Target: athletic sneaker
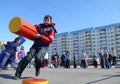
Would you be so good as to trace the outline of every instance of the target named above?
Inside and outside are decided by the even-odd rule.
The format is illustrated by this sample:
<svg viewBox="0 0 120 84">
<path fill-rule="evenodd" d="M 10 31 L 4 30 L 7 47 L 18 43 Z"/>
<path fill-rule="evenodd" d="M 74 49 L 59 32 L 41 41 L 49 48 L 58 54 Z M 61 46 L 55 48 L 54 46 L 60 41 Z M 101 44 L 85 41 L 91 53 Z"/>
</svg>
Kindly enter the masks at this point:
<svg viewBox="0 0 120 84">
<path fill-rule="evenodd" d="M 14 76 L 14 78 L 12 79 L 16 80 L 20 79 L 20 77 Z"/>
<path fill-rule="evenodd" d="M 35 74 L 36 77 L 39 76 L 40 72 L 40 70 L 37 70 Z"/>
<path fill-rule="evenodd" d="M 2 70 L 8 70 L 8 67 L 2 67 Z"/>
</svg>

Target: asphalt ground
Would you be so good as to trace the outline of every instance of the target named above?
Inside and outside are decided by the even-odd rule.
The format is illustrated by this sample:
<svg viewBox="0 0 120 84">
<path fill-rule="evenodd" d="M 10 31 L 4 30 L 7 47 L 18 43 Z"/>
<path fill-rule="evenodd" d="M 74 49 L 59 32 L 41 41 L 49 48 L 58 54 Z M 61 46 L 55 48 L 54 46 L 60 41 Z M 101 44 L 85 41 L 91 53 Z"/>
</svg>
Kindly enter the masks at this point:
<svg viewBox="0 0 120 84">
<path fill-rule="evenodd" d="M 110 69 L 102 69 L 99 67 L 97 68 L 93 68 L 93 66 L 91 66 L 86 69 L 83 69 L 79 67 L 75 68 L 77 69 L 72 68 L 68 69 L 64 68 L 41 68 L 41 72 L 39 77 L 36 77 L 41 79 L 45 79 L 48 80 L 48 84 L 120 84 L 120 68 L 117 68 L 113 67 Z M 8 68 L 8 70 L 0 70 L 0 84 L 22 84 L 23 79 L 30 78 L 37 78 L 35 77 L 35 69 L 33 68 L 26 68 L 23 73 L 21 79 L 17 80 L 13 80 L 14 75 L 15 71 L 13 68 Z"/>
</svg>

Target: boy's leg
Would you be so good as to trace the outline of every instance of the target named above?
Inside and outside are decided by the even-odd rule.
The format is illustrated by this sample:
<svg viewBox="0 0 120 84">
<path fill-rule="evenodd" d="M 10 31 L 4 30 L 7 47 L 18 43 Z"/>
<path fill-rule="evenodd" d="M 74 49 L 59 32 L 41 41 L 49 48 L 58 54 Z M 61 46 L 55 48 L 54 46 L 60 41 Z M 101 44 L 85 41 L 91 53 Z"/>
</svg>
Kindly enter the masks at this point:
<svg viewBox="0 0 120 84">
<path fill-rule="evenodd" d="M 11 62 L 11 68 L 15 68 L 13 69 L 16 70 L 17 66 L 16 58 L 15 60 L 14 58 Z"/>
<path fill-rule="evenodd" d="M 40 69 L 42 65 L 41 60 L 41 56 L 43 55 L 44 57 L 45 53 L 45 51 L 48 49 L 45 47 L 40 47 L 38 52 L 35 56 L 35 69 L 36 71 L 35 75 L 38 76 L 39 76 L 40 72 Z"/>
<path fill-rule="evenodd" d="M 16 80 L 20 78 L 23 71 L 26 67 L 28 64 L 32 59 L 33 58 L 36 51 L 34 48 L 34 47 L 30 49 L 30 52 L 28 52 L 27 56 L 23 58 L 22 59 L 18 64 L 15 74 L 14 80 L 15 79 Z"/>
<path fill-rule="evenodd" d="M 3 59 L 6 54 L 3 52 L 0 54 L 0 64 L 1 64 Z"/>
<path fill-rule="evenodd" d="M 7 66 L 12 63 L 12 60 L 8 59 L 3 68 L 1 69 L 6 70 L 9 68 Z"/>
<path fill-rule="evenodd" d="M 8 60 L 10 56 L 9 55 L 5 55 L 2 61 L 1 66 L 4 67 Z"/>
</svg>

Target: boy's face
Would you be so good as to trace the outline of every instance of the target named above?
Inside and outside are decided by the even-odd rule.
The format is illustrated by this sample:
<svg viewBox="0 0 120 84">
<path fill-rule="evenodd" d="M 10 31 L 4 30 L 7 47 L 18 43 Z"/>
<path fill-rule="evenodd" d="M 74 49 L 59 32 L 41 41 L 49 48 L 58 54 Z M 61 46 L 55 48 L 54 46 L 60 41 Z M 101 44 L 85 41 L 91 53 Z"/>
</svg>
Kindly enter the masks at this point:
<svg viewBox="0 0 120 84">
<path fill-rule="evenodd" d="M 46 25 L 51 23 L 52 22 L 50 18 L 46 18 L 45 17 L 44 22 Z"/>
<path fill-rule="evenodd" d="M 22 41 L 20 40 L 16 41 L 19 43 Z"/>
</svg>

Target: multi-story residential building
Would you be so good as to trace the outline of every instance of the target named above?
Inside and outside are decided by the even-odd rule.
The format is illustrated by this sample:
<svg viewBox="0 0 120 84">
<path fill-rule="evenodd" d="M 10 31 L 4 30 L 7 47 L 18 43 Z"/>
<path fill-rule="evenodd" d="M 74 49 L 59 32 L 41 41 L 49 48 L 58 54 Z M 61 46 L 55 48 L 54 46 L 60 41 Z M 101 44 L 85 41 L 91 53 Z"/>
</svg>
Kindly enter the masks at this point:
<svg viewBox="0 0 120 84">
<path fill-rule="evenodd" d="M 93 28 L 88 28 L 76 31 L 73 31 L 69 33 L 68 32 L 62 33 L 56 35 L 55 38 L 54 42 L 50 45 L 49 50 L 49 55 L 51 55 L 57 53 L 61 56 L 62 55 L 62 51 L 65 51 L 66 50 L 70 52 L 71 56 L 75 53 L 79 56 L 80 56 L 81 50 L 84 49 L 88 55 L 88 56 L 92 56 L 93 52 L 97 50 L 99 48 L 101 50 L 103 50 L 105 47 L 107 50 L 111 50 L 111 48 L 114 48 L 115 52 L 116 50 L 117 56 L 118 57 L 120 57 L 120 23 L 115 23 L 117 24 L 112 24 L 103 26 L 95 27 L 96 28 L 91 27 Z"/>
<path fill-rule="evenodd" d="M 69 46 L 70 42 L 69 41 L 69 36 L 68 32 L 64 32 L 66 33 L 61 33 L 56 35 L 55 38 L 55 39 L 52 44 L 51 46 L 50 44 L 49 50 L 49 54 L 50 56 L 56 54 L 58 52 L 61 56 L 62 54 L 62 51 L 68 50 L 69 49 L 70 51 Z M 61 53 L 59 53 L 60 51 Z M 67 45 L 67 43 L 68 43 L 68 44 Z"/>
<path fill-rule="evenodd" d="M 117 55 L 118 56 L 120 57 L 120 26 L 118 27 L 116 27 L 115 30 L 115 43 L 116 47 Z M 112 42 L 112 44 L 113 44 L 113 43 Z M 112 46 L 112 45 L 111 44 L 111 46 Z"/>
</svg>

